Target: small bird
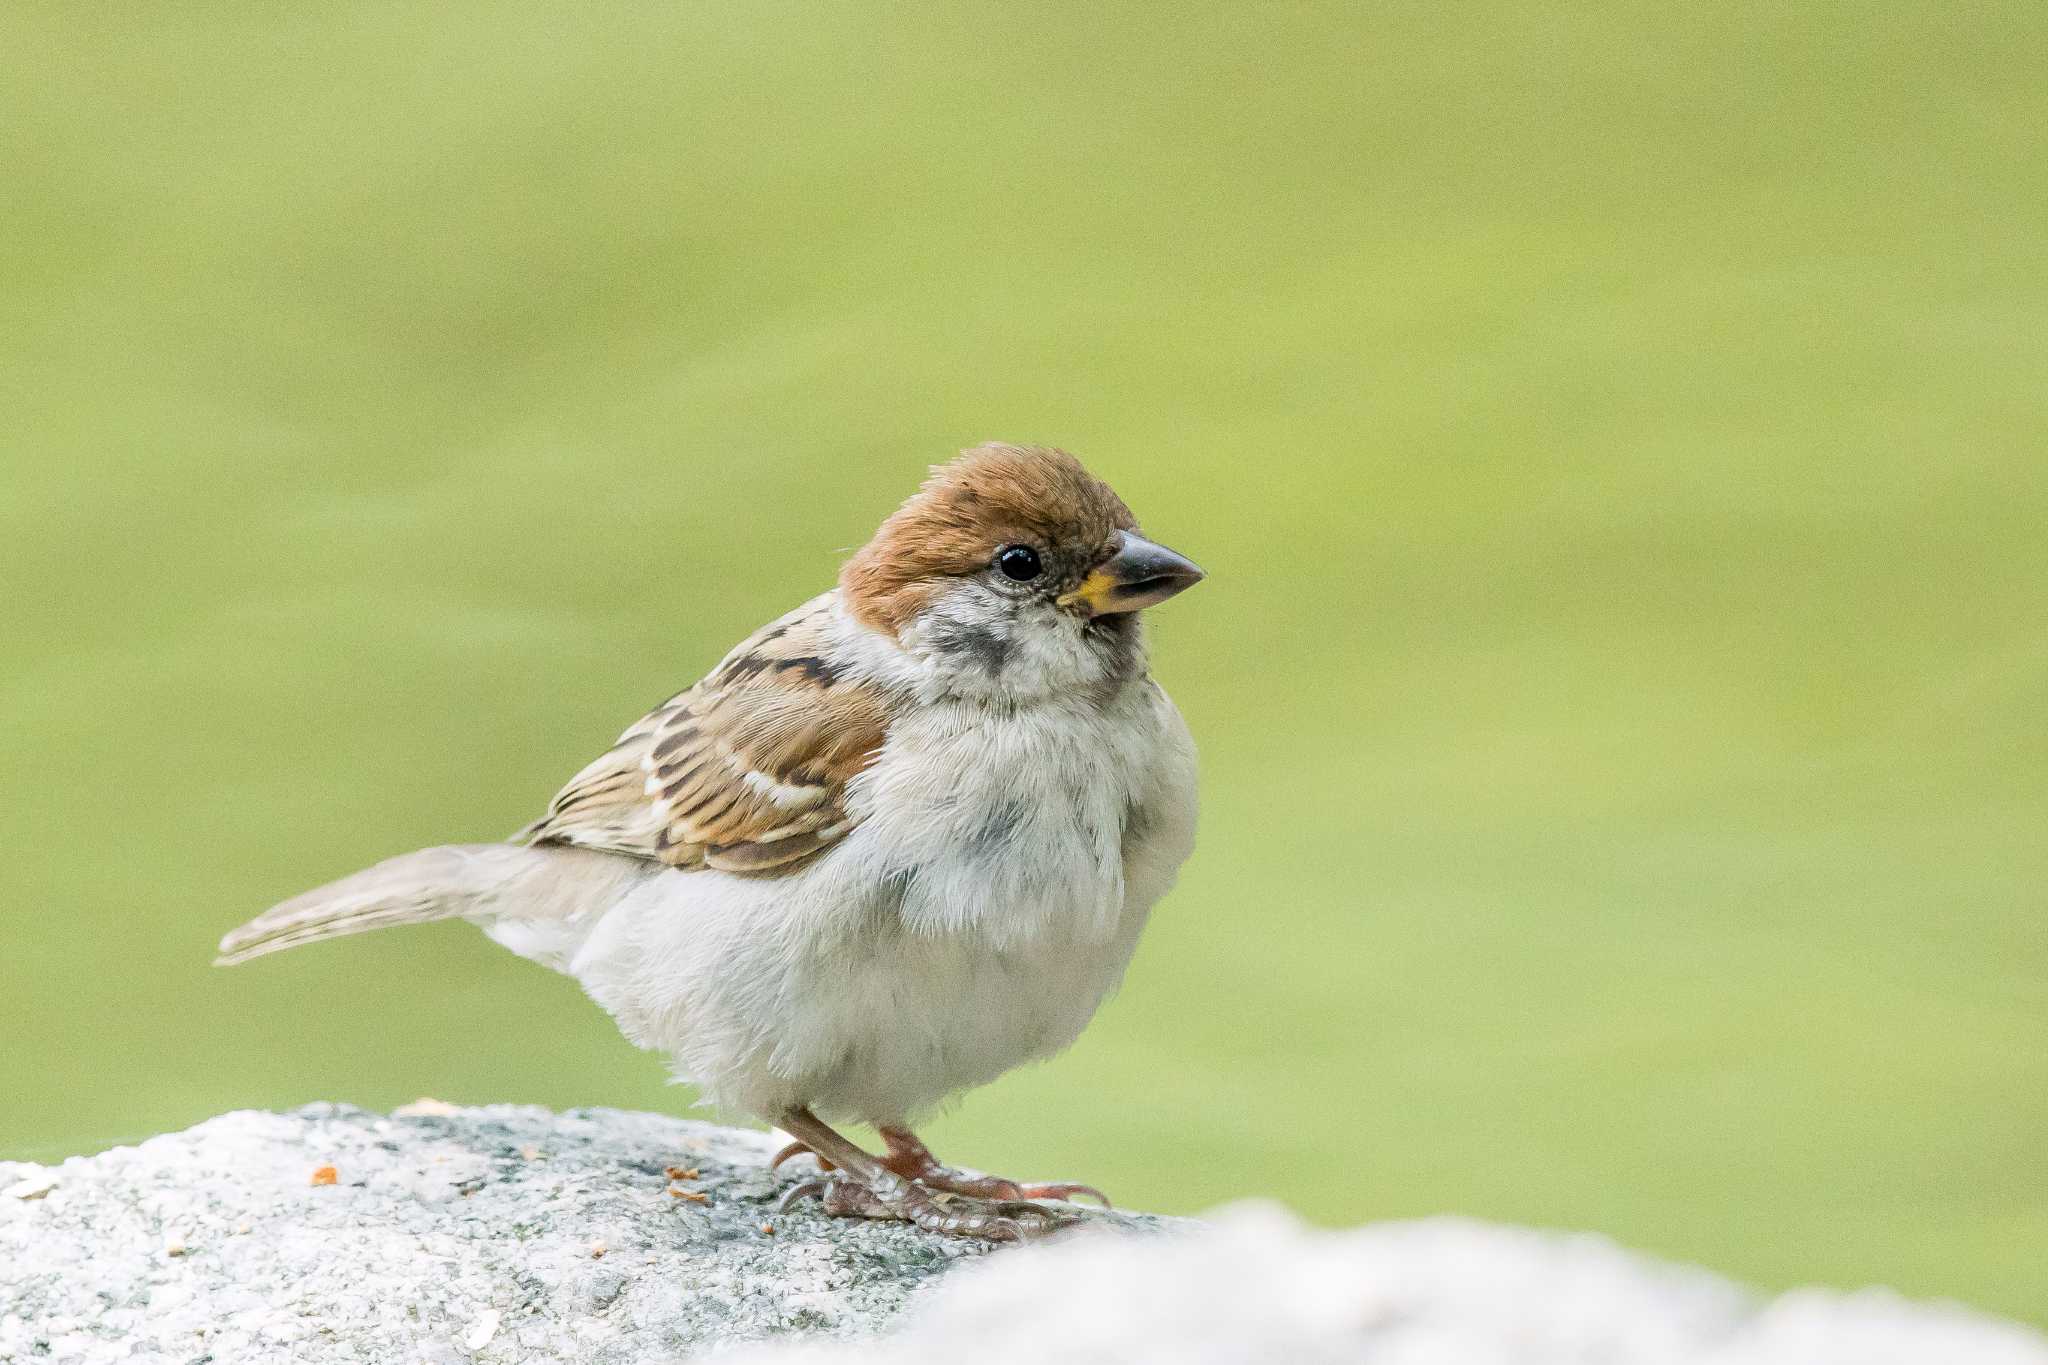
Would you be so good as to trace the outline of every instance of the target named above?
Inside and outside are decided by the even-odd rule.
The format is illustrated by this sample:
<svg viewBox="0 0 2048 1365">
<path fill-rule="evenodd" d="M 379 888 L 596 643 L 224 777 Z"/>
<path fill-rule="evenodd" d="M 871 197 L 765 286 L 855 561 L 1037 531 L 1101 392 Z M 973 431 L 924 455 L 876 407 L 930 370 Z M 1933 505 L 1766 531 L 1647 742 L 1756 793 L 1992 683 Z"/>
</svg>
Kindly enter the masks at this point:
<svg viewBox="0 0 2048 1365">
<path fill-rule="evenodd" d="M 939 467 L 842 567 L 837 585 L 748 637 L 699 682 L 651 711 L 564 786 L 544 815 L 503 843 L 448 845 L 406 854 L 280 904 L 222 939 L 220 965 L 382 926 L 466 918 L 511 951 L 574 977 L 635 1045 L 669 1054 L 678 1079 L 697 1084 L 705 1101 L 761 1117 L 796 1139 L 770 1165 L 809 1152 L 822 1174 L 789 1190 L 783 1207 L 815 1197 L 829 1215 L 900 1219 L 935 1232 L 1013 1241 L 1060 1225 L 1043 1200 L 1103 1197 L 1090 1186 L 973 1175 L 942 1166 L 909 1126 L 948 1097 L 1070 1046 L 1123 975 L 1148 916 L 1192 850 L 1197 804 L 1195 746 L 1176 708 L 1149 674 L 1141 614 L 1204 578 L 1192 562 L 1141 535 L 1126 503 L 1071 455 L 1057 449 L 989 443 Z M 851 1121 L 875 1127 L 887 1149 L 877 1157 L 828 1125 Z"/>
</svg>

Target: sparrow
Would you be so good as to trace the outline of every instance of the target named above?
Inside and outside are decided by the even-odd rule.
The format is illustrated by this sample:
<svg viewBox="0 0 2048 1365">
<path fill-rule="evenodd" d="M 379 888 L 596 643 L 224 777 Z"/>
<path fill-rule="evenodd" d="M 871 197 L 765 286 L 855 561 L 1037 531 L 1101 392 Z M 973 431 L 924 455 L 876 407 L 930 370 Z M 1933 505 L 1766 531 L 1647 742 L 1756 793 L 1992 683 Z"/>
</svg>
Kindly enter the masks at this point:
<svg viewBox="0 0 2048 1365">
<path fill-rule="evenodd" d="M 940 466 L 842 567 L 836 586 L 755 632 L 696 684 L 653 709 L 563 787 L 542 816 L 502 843 L 444 845 L 406 854 L 279 904 L 221 940 L 220 965 L 383 926 L 462 918 L 511 951 L 575 978 L 635 1045 L 668 1054 L 676 1077 L 699 1087 L 703 1102 L 760 1117 L 795 1139 L 770 1165 L 807 1152 L 821 1173 L 788 1191 L 783 1206 L 815 1198 L 828 1215 L 897 1219 L 940 1233 L 1014 1241 L 1062 1224 L 1047 1201 L 1103 1196 L 1086 1184 L 1021 1182 L 944 1167 L 910 1127 L 946 1099 L 1069 1046 L 1123 976 L 1148 916 L 1192 850 L 1197 807 L 1195 747 L 1178 710 L 1149 674 L 1142 613 L 1204 578 L 1193 562 L 1143 536 L 1125 502 L 1069 453 L 1040 447 L 988 443 Z M 886 1150 L 874 1155 L 832 1126 L 853 1121 L 876 1129 Z"/>
</svg>

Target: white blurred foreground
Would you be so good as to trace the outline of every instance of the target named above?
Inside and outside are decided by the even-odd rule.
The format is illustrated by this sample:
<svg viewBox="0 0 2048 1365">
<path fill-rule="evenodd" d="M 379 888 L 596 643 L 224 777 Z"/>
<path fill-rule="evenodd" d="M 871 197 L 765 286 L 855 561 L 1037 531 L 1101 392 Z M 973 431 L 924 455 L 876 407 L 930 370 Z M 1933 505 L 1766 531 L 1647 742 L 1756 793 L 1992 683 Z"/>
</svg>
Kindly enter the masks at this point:
<svg viewBox="0 0 2048 1365">
<path fill-rule="evenodd" d="M 1153 1362 L 1195 1365 L 1271 1361 L 1302 1365 L 1994 1365 L 2048 1364 L 2048 1337 L 1953 1305 L 1914 1303 L 1885 1290 L 1796 1290 L 1768 1300 L 1714 1274 L 1632 1253 L 1596 1236 L 1538 1231 L 1455 1218 L 1381 1224 L 1338 1233 L 1310 1229 L 1278 1205 L 1239 1204 L 1211 1216 L 1209 1228 L 1167 1238 L 1085 1233 L 1066 1244 L 1026 1248 L 963 1267 L 922 1294 L 891 1334 L 871 1341 L 759 1346 L 718 1356 L 721 1365 L 918 1365 L 922 1362 Z"/>
</svg>

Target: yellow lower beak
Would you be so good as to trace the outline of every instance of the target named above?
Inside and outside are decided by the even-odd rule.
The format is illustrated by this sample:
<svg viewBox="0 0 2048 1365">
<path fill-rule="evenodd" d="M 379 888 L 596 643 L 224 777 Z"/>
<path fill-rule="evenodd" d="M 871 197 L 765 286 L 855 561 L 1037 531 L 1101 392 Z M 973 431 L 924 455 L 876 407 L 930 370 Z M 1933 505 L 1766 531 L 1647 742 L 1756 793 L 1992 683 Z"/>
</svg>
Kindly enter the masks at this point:
<svg viewBox="0 0 2048 1365">
<path fill-rule="evenodd" d="M 1118 532 L 1118 544 L 1109 557 L 1096 565 L 1077 588 L 1058 599 L 1060 606 L 1085 608 L 1091 616 L 1130 612 L 1162 602 L 1202 580 L 1205 573 L 1180 554 L 1131 532 Z"/>
</svg>

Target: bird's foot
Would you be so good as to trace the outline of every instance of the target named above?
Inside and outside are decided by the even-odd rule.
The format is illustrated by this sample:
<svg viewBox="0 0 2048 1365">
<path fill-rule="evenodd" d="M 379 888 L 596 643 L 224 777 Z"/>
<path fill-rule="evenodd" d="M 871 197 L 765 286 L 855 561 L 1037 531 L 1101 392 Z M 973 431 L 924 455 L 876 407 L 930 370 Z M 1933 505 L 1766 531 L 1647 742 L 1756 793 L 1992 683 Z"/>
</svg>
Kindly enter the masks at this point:
<svg viewBox="0 0 2048 1365">
<path fill-rule="evenodd" d="M 1094 1187 L 1074 1182 L 1021 1182 L 998 1176 L 972 1174 L 942 1165 L 934 1160 L 922 1163 L 887 1160 L 883 1163 L 893 1172 L 929 1189 L 975 1199 L 1006 1201 L 1052 1200 L 1071 1201 L 1080 1196 L 1091 1198 L 1106 1208 L 1113 1207 L 1107 1197 Z"/>
<path fill-rule="evenodd" d="M 816 1197 L 827 1216 L 891 1219 L 907 1222 L 929 1232 L 1001 1242 L 1023 1241 L 1048 1234 L 1072 1221 L 1073 1217 L 1024 1201 L 933 1192 L 918 1181 L 907 1181 L 885 1170 L 864 1181 L 845 1171 L 838 1170 L 794 1187 L 779 1201 L 778 1211 L 786 1212 L 803 1200 Z"/>
<path fill-rule="evenodd" d="M 888 1148 L 888 1155 L 880 1159 L 883 1166 L 898 1175 L 932 1189 L 979 1199 L 1008 1200 L 1071 1200 L 1083 1195 L 1110 1209 L 1108 1197 L 1092 1186 L 1071 1182 L 1024 1183 L 998 1176 L 971 1174 L 943 1165 L 915 1135 L 903 1127 L 885 1126 L 879 1130 Z"/>
<path fill-rule="evenodd" d="M 1071 1201 L 1084 1195 L 1111 1209 L 1111 1202 L 1098 1188 L 1074 1182 L 1025 1183 L 998 1176 L 972 1174 L 943 1165 L 925 1145 L 906 1129 L 890 1126 L 879 1129 L 888 1147 L 887 1155 L 876 1159 L 881 1166 L 903 1180 L 913 1182 L 929 1190 L 981 1200 L 1010 1201 L 1049 1200 Z M 802 1141 L 792 1141 L 770 1160 L 771 1171 L 794 1156 L 811 1154 L 824 1172 L 833 1172 L 837 1167 Z"/>
</svg>

